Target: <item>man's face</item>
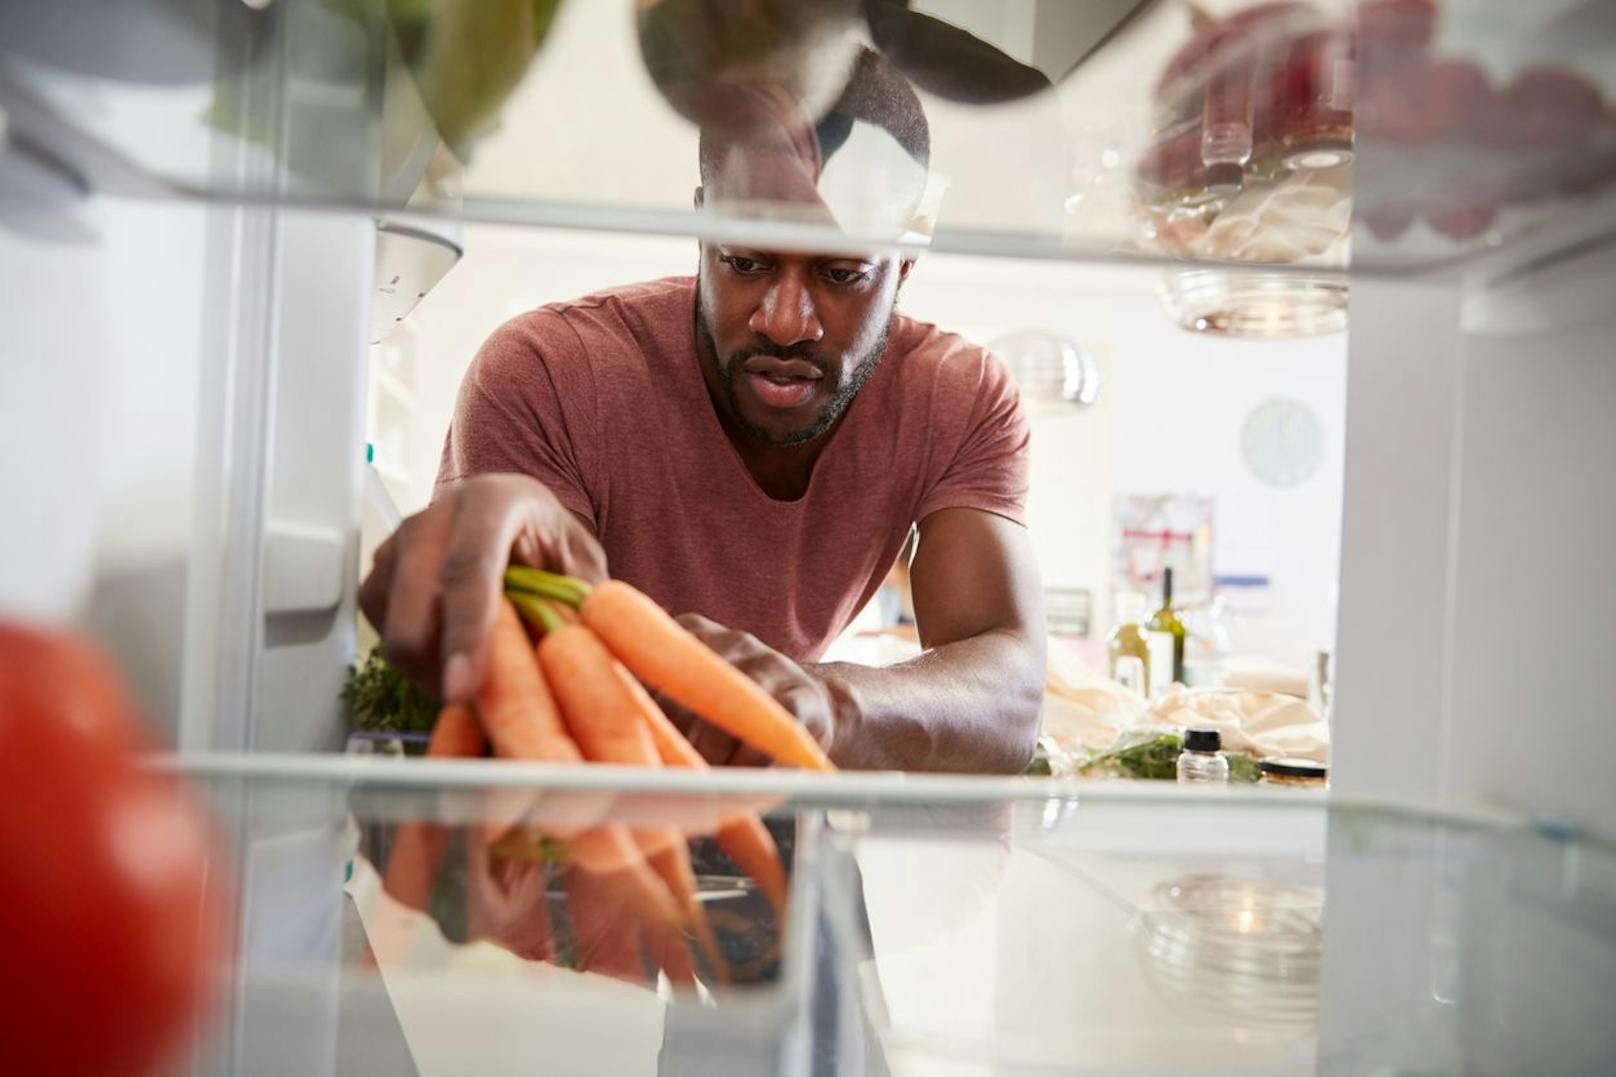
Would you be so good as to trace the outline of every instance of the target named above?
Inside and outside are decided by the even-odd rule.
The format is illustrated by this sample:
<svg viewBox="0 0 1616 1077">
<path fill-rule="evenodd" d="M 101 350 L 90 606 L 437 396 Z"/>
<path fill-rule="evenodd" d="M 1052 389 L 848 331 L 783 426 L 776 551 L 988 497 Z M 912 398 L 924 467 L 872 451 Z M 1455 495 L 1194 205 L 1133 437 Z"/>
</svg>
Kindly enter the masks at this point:
<svg viewBox="0 0 1616 1077">
<path fill-rule="evenodd" d="M 856 256 L 773 253 L 743 247 L 703 244 L 698 283 L 697 333 L 702 362 L 712 364 L 727 416 L 751 438 L 773 446 L 798 446 L 829 431 L 879 362 L 891 324 L 897 291 L 906 268 L 895 256 Z"/>
</svg>

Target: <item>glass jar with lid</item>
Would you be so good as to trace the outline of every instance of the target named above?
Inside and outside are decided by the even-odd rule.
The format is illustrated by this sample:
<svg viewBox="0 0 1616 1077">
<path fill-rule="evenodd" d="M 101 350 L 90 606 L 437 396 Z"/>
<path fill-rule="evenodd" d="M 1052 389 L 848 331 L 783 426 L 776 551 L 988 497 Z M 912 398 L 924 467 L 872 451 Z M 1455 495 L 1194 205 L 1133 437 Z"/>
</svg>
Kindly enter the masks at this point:
<svg viewBox="0 0 1616 1077">
<path fill-rule="evenodd" d="M 1324 789 L 1328 787 L 1328 768 L 1326 764 L 1311 760 L 1295 758 L 1266 758 L 1259 762 L 1260 775 L 1259 782 L 1264 785 L 1304 789 Z"/>
</svg>

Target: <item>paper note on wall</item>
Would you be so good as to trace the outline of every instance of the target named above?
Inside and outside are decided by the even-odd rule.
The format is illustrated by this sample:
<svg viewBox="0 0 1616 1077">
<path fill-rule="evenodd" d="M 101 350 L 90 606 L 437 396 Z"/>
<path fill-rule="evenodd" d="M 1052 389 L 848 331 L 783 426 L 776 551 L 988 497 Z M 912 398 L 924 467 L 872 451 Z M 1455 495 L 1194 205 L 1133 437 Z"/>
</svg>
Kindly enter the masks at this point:
<svg viewBox="0 0 1616 1077">
<path fill-rule="evenodd" d="M 1186 605 L 1206 600 L 1211 590 L 1211 542 L 1213 499 L 1194 494 L 1123 494 L 1116 498 L 1117 546 L 1113 577 L 1113 590 L 1159 596 L 1164 566 L 1174 568 L 1175 604 Z"/>
<path fill-rule="evenodd" d="M 1269 603 L 1275 554 L 1275 531 L 1272 500 L 1264 496 L 1247 494 L 1224 494 L 1216 498 L 1213 546 L 1213 570 L 1217 591 L 1234 611 L 1253 613 L 1263 612 Z"/>
</svg>

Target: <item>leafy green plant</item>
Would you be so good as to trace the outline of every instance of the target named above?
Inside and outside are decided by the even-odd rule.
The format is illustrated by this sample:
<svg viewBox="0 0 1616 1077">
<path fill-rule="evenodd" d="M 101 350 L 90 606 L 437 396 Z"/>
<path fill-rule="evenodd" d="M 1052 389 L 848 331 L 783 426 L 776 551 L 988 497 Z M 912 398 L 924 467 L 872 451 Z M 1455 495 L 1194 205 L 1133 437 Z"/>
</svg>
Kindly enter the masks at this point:
<svg viewBox="0 0 1616 1077">
<path fill-rule="evenodd" d="M 361 664 L 350 666 L 347 680 L 342 692 L 342 699 L 348 710 L 350 725 L 353 729 L 372 732 L 430 732 L 441 705 L 438 701 L 417 686 L 386 661 L 379 644 L 371 650 Z"/>
<path fill-rule="evenodd" d="M 1140 779 L 1175 779 L 1177 758 L 1182 749 L 1182 739 L 1179 734 L 1154 730 L 1131 730 L 1123 733 L 1106 749 L 1090 756 L 1078 766 L 1079 774 L 1091 777 L 1116 777 Z"/>
</svg>

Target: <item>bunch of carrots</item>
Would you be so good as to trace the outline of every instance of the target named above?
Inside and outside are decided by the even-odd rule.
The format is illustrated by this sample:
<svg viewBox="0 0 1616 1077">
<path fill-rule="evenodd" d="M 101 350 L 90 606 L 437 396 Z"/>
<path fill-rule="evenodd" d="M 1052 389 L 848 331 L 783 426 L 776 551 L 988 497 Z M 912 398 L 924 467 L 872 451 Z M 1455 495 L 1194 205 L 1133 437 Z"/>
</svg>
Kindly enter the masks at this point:
<svg viewBox="0 0 1616 1077">
<path fill-rule="evenodd" d="M 487 676 L 473 702 L 445 705 L 434 726 L 427 754 L 438 758 L 495 756 L 523 761 L 704 769 L 707 764 L 659 707 L 648 688 L 784 764 L 824 771 L 835 769 L 818 744 L 787 710 L 635 588 L 616 580 L 592 586 L 581 580 L 530 568 L 510 567 L 493 630 Z M 585 941 L 616 965 L 631 965 L 636 938 L 675 986 L 693 987 L 696 974 L 685 942 L 694 939 L 716 977 L 724 978 L 724 965 L 696 896 L 696 882 L 683 832 L 676 827 L 602 824 L 546 828 L 542 841 L 560 843 L 571 868 L 567 887 L 575 940 Z M 384 889 L 405 905 L 424 910 L 449 838 L 442 824 L 416 822 L 400 826 L 383 876 Z M 753 879 L 783 925 L 787 885 L 777 847 L 755 814 L 741 814 L 720 820 L 714 837 L 726 854 Z M 508 808 L 482 834 L 485 849 L 507 849 L 521 844 L 520 809 Z M 547 916 L 541 904 L 531 915 Z M 537 934 L 549 939 L 547 923 Z"/>
</svg>

